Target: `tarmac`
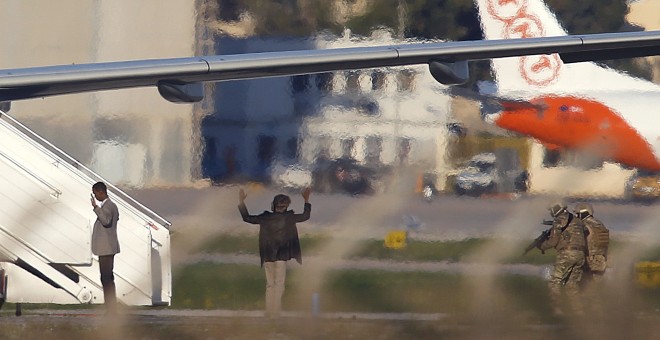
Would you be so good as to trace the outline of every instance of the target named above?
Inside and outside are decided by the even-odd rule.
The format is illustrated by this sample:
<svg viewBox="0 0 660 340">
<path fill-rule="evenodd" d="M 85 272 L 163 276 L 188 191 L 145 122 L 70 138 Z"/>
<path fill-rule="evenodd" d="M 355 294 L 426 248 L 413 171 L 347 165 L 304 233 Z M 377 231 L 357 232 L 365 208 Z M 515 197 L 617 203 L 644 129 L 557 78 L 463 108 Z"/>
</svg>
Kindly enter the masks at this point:
<svg viewBox="0 0 660 340">
<path fill-rule="evenodd" d="M 361 339 L 442 338 L 478 339 L 502 337 L 513 339 L 553 339 L 564 336 L 571 338 L 618 338 L 620 334 L 645 336 L 657 333 L 657 316 L 645 317 L 631 314 L 620 324 L 614 322 L 608 327 L 617 330 L 598 337 L 581 336 L 583 326 L 575 327 L 561 320 L 532 320 L 524 316 L 493 315 L 482 317 L 478 315 L 467 323 L 456 320 L 456 316 L 442 313 L 369 313 L 355 312 L 329 313 L 313 307 L 307 311 L 284 311 L 278 319 L 267 318 L 262 310 L 196 310 L 128 307 L 121 310 L 122 336 L 104 338 L 149 339 L 171 338 L 212 339 L 326 339 L 349 338 Z M 356 196 L 311 193 L 312 219 L 299 225 L 300 232 L 330 234 L 358 239 L 382 239 L 390 230 L 407 229 L 415 239 L 442 240 L 457 240 L 480 237 L 504 236 L 530 240 L 546 227 L 539 223 L 547 216 L 547 197 L 523 196 L 474 198 L 439 195 L 429 202 L 415 195 Z M 143 204 L 172 223 L 171 229 L 173 237 L 187 236 L 201 241 L 216 233 L 250 233 L 256 235 L 258 228 L 244 224 L 237 211 L 239 186 L 205 186 L 197 188 L 163 188 L 132 190 L 126 191 Z M 14 317 L 6 307 L 0 314 L 0 325 L 12 339 L 26 338 L 57 339 L 70 337 L 98 339 L 96 332 L 108 321 L 101 307 L 86 309 L 24 309 L 22 317 Z M 363 259 L 334 259 L 306 256 L 306 264 L 321 260 L 327 268 L 374 269 L 399 272 L 418 271 L 473 274 L 500 272 L 546 278 L 548 266 L 468 262 L 404 262 Z M 658 234 L 650 222 L 657 221 L 655 206 L 613 201 L 595 201 L 594 205 L 597 216 L 609 226 L 614 237 L 646 237 L 648 242 L 657 242 Z M 204 262 L 250 264 L 259 265 L 258 256 L 243 254 L 182 254 L 172 260 L 182 264 Z M 258 186 L 245 185 L 248 195 L 246 202 L 251 213 L 256 213 L 268 209 L 273 196 L 281 191 Z M 302 209 L 302 199 L 297 192 L 289 192 L 294 210 Z M 643 325 L 633 332 L 627 328 L 633 323 Z"/>
</svg>

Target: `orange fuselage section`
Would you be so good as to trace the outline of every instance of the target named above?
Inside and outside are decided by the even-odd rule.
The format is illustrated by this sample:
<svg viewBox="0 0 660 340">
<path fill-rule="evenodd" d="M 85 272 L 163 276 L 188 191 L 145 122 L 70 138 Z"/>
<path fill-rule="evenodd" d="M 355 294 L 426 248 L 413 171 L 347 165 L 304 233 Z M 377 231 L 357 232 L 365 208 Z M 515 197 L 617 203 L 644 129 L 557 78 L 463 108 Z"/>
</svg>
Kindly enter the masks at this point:
<svg viewBox="0 0 660 340">
<path fill-rule="evenodd" d="M 533 99 L 530 103 L 502 102 L 503 109 L 494 123 L 503 128 L 531 136 L 543 142 L 573 149 L 583 150 L 591 153 L 595 156 L 616 161 L 629 166 L 652 170 L 660 170 L 660 166 L 648 142 L 616 112 L 600 102 L 578 97 L 565 97 L 550 96 Z"/>
</svg>

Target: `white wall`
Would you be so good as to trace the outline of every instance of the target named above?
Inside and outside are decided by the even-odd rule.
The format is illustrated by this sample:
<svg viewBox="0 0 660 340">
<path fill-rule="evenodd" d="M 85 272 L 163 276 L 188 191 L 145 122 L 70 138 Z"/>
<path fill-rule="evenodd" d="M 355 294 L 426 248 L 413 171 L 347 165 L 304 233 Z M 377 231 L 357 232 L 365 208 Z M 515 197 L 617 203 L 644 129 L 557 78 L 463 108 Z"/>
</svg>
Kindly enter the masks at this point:
<svg viewBox="0 0 660 340">
<path fill-rule="evenodd" d="M 147 88 L 61 96 L 12 103 L 12 113 L 24 123 L 84 164 L 90 165 L 103 176 L 112 177 L 114 183 L 135 186 L 148 186 L 161 184 L 182 185 L 190 183 L 193 157 L 192 118 L 193 106 L 188 104 L 176 105 L 162 99 L 155 88 Z M 0 49 L 0 68 L 9 68 L 114 61 L 148 58 L 186 57 L 194 55 L 196 14 L 194 1 L 120 0 L 106 1 L 67 0 L 50 1 L 30 0 L 0 0 L 0 20 L 4 27 L 0 34 L 0 41 L 5 48 Z M 114 154 L 105 154 L 103 145 L 109 135 L 117 137 L 115 152 L 123 153 L 138 149 L 146 150 L 145 163 L 140 165 L 114 162 L 114 167 L 106 167 L 102 164 L 113 164 Z M 116 166 L 125 168 L 126 176 L 116 178 Z M 104 128 L 110 120 L 112 128 Z M 120 159 L 136 159 L 129 156 Z M 138 177 L 143 182 L 134 182 Z"/>
<path fill-rule="evenodd" d="M 575 197 L 599 197 L 620 198 L 624 196 L 625 184 L 628 178 L 636 171 L 624 169 L 616 163 L 605 162 L 601 168 L 586 170 L 568 166 L 548 167 L 543 167 L 544 147 L 539 143 L 531 142 L 529 168 L 529 192 L 536 194 L 545 194 Z"/>
</svg>

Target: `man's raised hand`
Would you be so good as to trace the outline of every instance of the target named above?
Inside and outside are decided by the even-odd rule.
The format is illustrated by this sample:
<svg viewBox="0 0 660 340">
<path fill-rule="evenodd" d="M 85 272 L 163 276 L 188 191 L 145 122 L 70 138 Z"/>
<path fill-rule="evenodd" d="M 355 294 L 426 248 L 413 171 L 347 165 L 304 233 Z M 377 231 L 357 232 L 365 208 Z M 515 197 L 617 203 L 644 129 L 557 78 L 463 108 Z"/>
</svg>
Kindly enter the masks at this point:
<svg viewBox="0 0 660 340">
<path fill-rule="evenodd" d="M 305 203 L 308 203 L 309 197 L 311 193 L 311 189 L 312 188 L 308 187 L 303 190 L 302 195 L 304 199 Z"/>
<path fill-rule="evenodd" d="M 247 195 L 243 189 L 241 188 L 239 191 L 239 201 L 240 203 L 244 203 L 244 201 L 247 196 Z"/>
</svg>

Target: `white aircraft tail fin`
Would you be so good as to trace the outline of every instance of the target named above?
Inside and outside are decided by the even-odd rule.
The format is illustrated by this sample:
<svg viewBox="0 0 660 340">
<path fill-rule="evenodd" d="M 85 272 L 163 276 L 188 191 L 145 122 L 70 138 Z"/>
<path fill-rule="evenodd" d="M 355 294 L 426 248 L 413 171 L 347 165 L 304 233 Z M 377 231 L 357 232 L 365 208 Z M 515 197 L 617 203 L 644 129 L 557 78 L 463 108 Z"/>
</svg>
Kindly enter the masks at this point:
<svg viewBox="0 0 660 340">
<path fill-rule="evenodd" d="M 595 91 L 619 91 L 623 88 L 632 91 L 657 91 L 657 85 L 589 62 L 570 64 L 563 64 L 558 54 L 493 59 L 492 64 L 497 82 L 499 94 L 525 96 L 532 94 L 567 94 L 580 95 Z M 485 38 L 489 40 L 501 39 L 558 36 L 567 34 L 555 16 L 542 0 L 475 0 L 478 6 L 480 19 Z"/>
</svg>

